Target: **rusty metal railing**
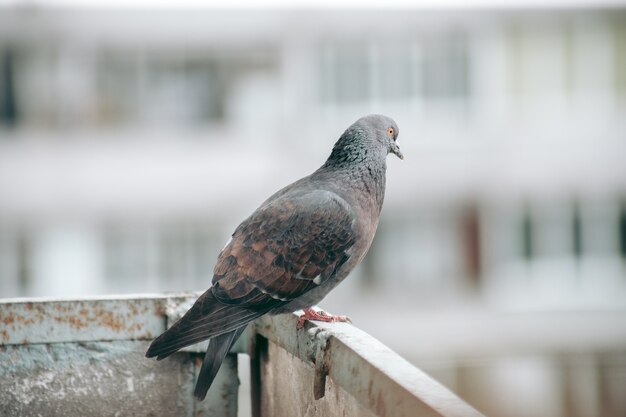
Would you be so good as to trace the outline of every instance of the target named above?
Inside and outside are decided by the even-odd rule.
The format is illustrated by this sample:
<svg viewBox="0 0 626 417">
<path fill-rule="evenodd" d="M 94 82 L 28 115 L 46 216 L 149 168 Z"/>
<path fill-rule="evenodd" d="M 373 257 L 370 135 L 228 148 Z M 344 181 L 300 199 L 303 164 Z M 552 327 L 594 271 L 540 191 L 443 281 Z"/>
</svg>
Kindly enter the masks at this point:
<svg viewBox="0 0 626 417">
<path fill-rule="evenodd" d="M 199 294 L 178 294 L 88 298 L 77 300 L 44 300 L 24 299 L 0 300 L 0 415 L 23 416 L 110 416 L 141 415 L 164 416 L 236 416 L 239 384 L 236 352 L 250 353 L 252 416 L 345 415 L 372 416 L 481 416 L 478 412 L 452 393 L 367 334 L 348 324 L 321 324 L 307 322 L 303 329 L 296 331 L 297 315 L 265 317 L 252 324 L 225 361 L 205 402 L 196 402 L 192 394 L 205 344 L 192 347 L 161 362 L 144 359 L 144 353 L 151 339 L 160 333 L 180 315 Z"/>
</svg>

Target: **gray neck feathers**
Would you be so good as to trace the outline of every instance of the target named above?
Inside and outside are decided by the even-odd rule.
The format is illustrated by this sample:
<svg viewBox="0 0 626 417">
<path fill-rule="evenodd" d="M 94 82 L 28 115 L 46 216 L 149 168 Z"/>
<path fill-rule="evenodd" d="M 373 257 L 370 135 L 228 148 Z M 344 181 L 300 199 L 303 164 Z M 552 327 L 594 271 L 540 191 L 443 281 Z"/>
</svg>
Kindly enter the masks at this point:
<svg viewBox="0 0 626 417">
<path fill-rule="evenodd" d="M 351 186 L 374 199 L 379 212 L 382 207 L 385 191 L 386 157 L 387 151 L 370 136 L 376 133 L 364 130 L 360 127 L 352 126 L 343 134 L 334 146 L 330 156 L 319 171 L 333 172 L 337 179 L 342 178 Z"/>
</svg>

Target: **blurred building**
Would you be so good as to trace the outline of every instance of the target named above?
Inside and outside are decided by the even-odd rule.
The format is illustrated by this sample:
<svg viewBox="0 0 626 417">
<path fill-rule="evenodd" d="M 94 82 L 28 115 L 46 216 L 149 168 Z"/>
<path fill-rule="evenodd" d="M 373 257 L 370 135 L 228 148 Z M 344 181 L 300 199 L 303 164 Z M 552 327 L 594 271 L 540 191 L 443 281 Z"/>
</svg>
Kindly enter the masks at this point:
<svg viewBox="0 0 626 417">
<path fill-rule="evenodd" d="M 452 310 L 448 338 L 429 334 L 430 344 L 395 332 L 380 338 L 444 380 L 487 414 L 515 416 L 614 416 L 626 414 L 626 163 L 626 9 L 571 10 L 359 11 L 69 10 L 26 7 L 0 9 L 0 293 L 1 297 L 201 289 L 207 287 L 216 255 L 236 225 L 270 193 L 320 166 L 341 131 L 364 113 L 381 112 L 397 119 L 405 161 L 389 160 L 387 198 L 377 238 L 363 267 L 329 299 L 330 311 L 350 304 L 368 322 L 361 326 L 375 334 L 385 329 L 363 310 L 363 299 L 377 307 L 393 304 L 389 318 Z M 515 391 L 528 407 L 517 410 L 503 395 Z M 496 319 L 484 310 L 514 315 L 512 321 Z M 537 321 L 546 325 L 524 337 L 518 329 L 533 329 Z M 472 331 L 462 342 L 458 331 Z"/>
</svg>

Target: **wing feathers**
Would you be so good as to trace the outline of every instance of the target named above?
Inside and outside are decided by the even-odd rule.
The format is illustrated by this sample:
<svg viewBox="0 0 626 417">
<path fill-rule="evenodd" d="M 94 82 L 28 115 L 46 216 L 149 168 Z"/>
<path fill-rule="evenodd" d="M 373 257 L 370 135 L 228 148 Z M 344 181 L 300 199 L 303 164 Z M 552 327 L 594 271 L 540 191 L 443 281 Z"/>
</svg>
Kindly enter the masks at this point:
<svg viewBox="0 0 626 417">
<path fill-rule="evenodd" d="M 147 358 L 157 356 L 157 359 L 163 359 L 182 348 L 207 339 L 233 330 L 243 326 L 266 312 L 264 311 L 255 311 L 231 305 L 221 304 L 213 295 L 211 288 L 198 299 L 187 313 L 169 329 L 153 341 L 146 354 Z"/>
<path fill-rule="evenodd" d="M 353 226 L 355 215 L 349 205 L 333 192 L 317 190 L 295 196 L 288 195 L 267 203 L 239 226 L 233 235 L 232 239 L 219 256 L 214 272 L 215 296 L 224 303 L 245 306 L 254 309 L 276 302 L 289 302 L 316 287 L 329 277 L 354 244 L 357 238 Z"/>
<path fill-rule="evenodd" d="M 232 346 L 245 329 L 245 326 L 230 332 L 214 337 L 210 342 L 205 355 L 195 388 L 194 395 L 200 400 L 204 399 L 219 370 L 226 355 L 230 350 Z"/>
</svg>

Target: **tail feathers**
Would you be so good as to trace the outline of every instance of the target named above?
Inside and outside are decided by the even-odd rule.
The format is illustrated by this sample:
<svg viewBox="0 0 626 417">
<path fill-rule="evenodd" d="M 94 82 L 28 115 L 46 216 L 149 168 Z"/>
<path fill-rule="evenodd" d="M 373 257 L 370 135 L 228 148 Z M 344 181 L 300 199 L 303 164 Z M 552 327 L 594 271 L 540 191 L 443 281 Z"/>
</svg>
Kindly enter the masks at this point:
<svg viewBox="0 0 626 417">
<path fill-rule="evenodd" d="M 263 311 L 253 311 L 239 306 L 220 303 L 214 296 L 211 289 L 202 294 L 187 313 L 171 327 L 152 342 L 146 354 L 148 358 L 155 357 L 159 360 L 167 357 L 184 347 L 200 342 L 207 339 L 231 332 L 240 328 L 244 328 L 247 323 L 262 315 Z"/>
<path fill-rule="evenodd" d="M 195 388 L 194 394 L 197 399 L 202 400 L 206 397 L 207 393 L 217 374 L 226 355 L 230 350 L 235 341 L 240 337 L 246 326 L 245 325 L 235 330 L 215 337 L 210 342 L 205 355 Z"/>
</svg>

